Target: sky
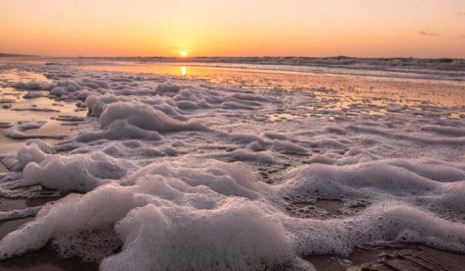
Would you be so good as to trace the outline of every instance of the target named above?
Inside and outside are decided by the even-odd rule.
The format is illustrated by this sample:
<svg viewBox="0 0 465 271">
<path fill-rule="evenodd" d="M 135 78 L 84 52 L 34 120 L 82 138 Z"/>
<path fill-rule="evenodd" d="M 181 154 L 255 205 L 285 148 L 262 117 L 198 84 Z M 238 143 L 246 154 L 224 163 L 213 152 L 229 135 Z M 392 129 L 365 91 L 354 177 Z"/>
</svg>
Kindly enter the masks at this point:
<svg viewBox="0 0 465 271">
<path fill-rule="evenodd" d="M 52 56 L 178 56 L 184 51 L 189 56 L 311 56 L 318 57 L 342 55 L 360 57 L 440 57 L 465 58 L 465 0 L 281 0 L 86 0 L 0 0 L 0 52 Z"/>
</svg>

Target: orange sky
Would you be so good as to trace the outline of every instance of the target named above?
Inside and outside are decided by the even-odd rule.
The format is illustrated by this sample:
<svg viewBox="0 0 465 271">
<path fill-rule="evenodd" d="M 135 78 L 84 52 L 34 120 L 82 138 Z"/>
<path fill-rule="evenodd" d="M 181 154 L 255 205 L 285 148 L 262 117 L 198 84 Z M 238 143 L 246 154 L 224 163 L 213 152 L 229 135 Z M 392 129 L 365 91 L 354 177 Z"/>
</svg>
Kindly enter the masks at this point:
<svg viewBox="0 0 465 271">
<path fill-rule="evenodd" d="M 190 56 L 327 56 L 345 55 L 364 57 L 450 57 L 465 58 L 465 0 L 286 0 L 236 0 L 232 1 L 212 0 L 75 0 L 0 0 L 0 52 L 44 55 L 51 56 L 178 56 L 181 51 L 187 51 Z"/>
</svg>

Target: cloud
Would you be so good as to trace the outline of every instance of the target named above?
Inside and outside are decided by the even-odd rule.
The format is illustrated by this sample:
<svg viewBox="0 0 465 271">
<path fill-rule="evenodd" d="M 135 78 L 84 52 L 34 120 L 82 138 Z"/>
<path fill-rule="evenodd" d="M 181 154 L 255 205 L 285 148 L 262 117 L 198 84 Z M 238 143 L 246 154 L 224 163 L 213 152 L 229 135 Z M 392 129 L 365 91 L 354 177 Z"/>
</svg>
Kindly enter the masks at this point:
<svg viewBox="0 0 465 271">
<path fill-rule="evenodd" d="M 459 12 L 455 14 L 458 16 L 465 16 L 465 12 Z"/>
<path fill-rule="evenodd" d="M 431 32 L 423 31 L 419 31 L 418 34 L 424 36 L 440 36 L 440 34 L 439 33 Z"/>
</svg>

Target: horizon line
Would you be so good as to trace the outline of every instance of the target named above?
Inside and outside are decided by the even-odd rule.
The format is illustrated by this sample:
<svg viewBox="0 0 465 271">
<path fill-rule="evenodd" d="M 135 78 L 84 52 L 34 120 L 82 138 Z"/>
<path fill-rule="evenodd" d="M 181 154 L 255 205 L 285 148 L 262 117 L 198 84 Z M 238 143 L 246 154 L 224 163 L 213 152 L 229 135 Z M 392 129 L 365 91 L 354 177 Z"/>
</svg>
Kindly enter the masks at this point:
<svg viewBox="0 0 465 271">
<path fill-rule="evenodd" d="M 444 59 L 465 60 L 465 58 L 455 57 L 420 57 L 408 56 L 386 57 L 362 57 L 343 55 L 324 56 L 318 57 L 319 56 L 290 55 L 286 55 L 274 56 L 266 55 L 232 56 L 189 56 L 185 57 L 177 56 L 142 56 L 138 55 L 130 56 L 83 56 L 79 55 L 73 56 L 56 56 L 38 55 L 28 54 L 6 53 L 0 53 L 0 57 L 23 57 L 46 58 L 111 58 L 160 58 L 171 59 L 186 60 L 200 58 L 306 58 L 317 59 L 340 58 L 370 59 Z"/>
</svg>

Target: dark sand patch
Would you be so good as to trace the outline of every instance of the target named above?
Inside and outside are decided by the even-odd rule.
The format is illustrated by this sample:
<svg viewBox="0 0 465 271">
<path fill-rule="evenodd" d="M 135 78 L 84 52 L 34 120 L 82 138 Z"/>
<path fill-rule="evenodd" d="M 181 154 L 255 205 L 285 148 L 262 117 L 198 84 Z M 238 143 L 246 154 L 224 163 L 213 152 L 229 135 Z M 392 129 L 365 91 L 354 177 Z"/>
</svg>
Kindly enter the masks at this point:
<svg viewBox="0 0 465 271">
<path fill-rule="evenodd" d="M 332 255 L 313 255 L 315 256 L 310 256 L 303 258 L 306 260 L 312 263 L 316 269 L 318 271 L 347 271 L 346 266 L 342 260 L 342 259 L 336 256 Z"/>
<path fill-rule="evenodd" d="M 88 263 L 84 262 L 78 258 L 74 257 L 69 259 L 61 259 L 57 253 L 54 250 L 50 244 L 49 244 L 43 248 L 36 251 L 31 252 L 21 256 L 16 257 L 0 262 L 0 271 L 26 270 L 33 271 L 54 270 L 52 271 L 59 270 L 80 271 L 84 270 L 88 271 L 98 270 L 98 264 L 94 263 Z"/>
<path fill-rule="evenodd" d="M 79 270 L 98 270 L 98 264 L 94 263 L 87 263 L 76 257 L 65 259 L 61 258 L 54 250 L 50 244 L 43 248 L 20 256 L 19 256 L 8 259 L 9 260 L 0 261 L 0 271 L 25 270 L 35 271 L 56 270 L 72 270 L 70 271 Z M 8 221 L 0 222 L 0 239 L 2 239 L 8 234 L 16 230 L 25 224 L 35 219 L 32 217 Z M 38 202 L 33 204 L 39 204 Z"/>
<path fill-rule="evenodd" d="M 337 216 L 342 214 L 341 210 L 344 206 L 344 205 L 343 201 L 339 200 L 338 200 L 317 199 L 316 201 L 308 202 L 302 202 L 294 203 L 291 205 L 295 208 L 297 212 L 307 212 L 311 210 L 316 210 L 316 208 L 319 209 L 323 210 L 331 215 Z"/>
<path fill-rule="evenodd" d="M 59 271 L 64 270 L 57 267 L 50 265 L 39 265 L 37 266 L 25 268 L 11 267 L 1 267 L 0 265 L 0 271 L 15 271 L 19 270 L 28 271 Z"/>
<path fill-rule="evenodd" d="M 317 200 L 316 205 L 317 207 L 325 210 L 329 213 L 334 214 L 332 215 L 337 215 L 341 213 L 340 211 L 343 206 L 344 205 L 342 201 L 336 200 Z"/>
<path fill-rule="evenodd" d="M 6 221 L 0 222 L 0 240 L 4 238 L 9 233 L 14 231 L 24 224 L 33 220 L 35 218 L 31 217 L 27 217 L 29 218 L 15 219 L 17 220 Z"/>
<path fill-rule="evenodd" d="M 41 206 L 49 202 L 55 201 L 61 198 L 62 197 L 52 197 L 48 198 L 41 198 L 19 199 L 14 199 L 0 198 L 0 211 L 8 211 L 18 209 L 24 209 L 30 207 L 34 207 Z"/>
<path fill-rule="evenodd" d="M 22 209 L 33 207 L 41 206 L 49 202 L 56 201 L 62 197 L 52 197 L 50 198 L 43 198 L 21 199 L 12 199 L 0 198 L 0 212 L 4 212 L 13 210 Z M 0 240 L 4 238 L 8 234 L 16 230 L 21 226 L 26 223 L 33 220 L 35 217 L 26 217 L 20 219 L 1 221 L 0 224 Z"/>
<path fill-rule="evenodd" d="M 389 244 L 377 246 L 355 248 L 353 252 L 347 260 L 335 255 L 322 255 L 305 257 L 305 259 L 311 262 L 318 271 L 342 271 L 346 270 L 355 271 L 408 271 L 412 270 L 419 271 L 461 271 L 465 270 L 465 255 L 451 252 L 444 251 L 421 245 L 411 244 Z"/>
</svg>

